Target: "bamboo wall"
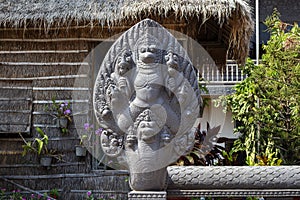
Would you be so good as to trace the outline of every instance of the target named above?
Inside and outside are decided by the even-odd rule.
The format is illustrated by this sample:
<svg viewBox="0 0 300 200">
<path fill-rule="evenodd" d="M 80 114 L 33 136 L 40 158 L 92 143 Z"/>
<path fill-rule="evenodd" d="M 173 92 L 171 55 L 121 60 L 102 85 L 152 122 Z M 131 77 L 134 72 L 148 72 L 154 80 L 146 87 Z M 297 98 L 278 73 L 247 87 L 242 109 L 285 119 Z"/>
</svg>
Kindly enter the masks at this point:
<svg viewBox="0 0 300 200">
<path fill-rule="evenodd" d="M 43 193 L 55 188 L 60 191 L 61 199 L 79 199 L 84 196 L 88 190 L 93 190 L 93 193 L 108 195 L 114 194 L 119 199 L 126 199 L 128 190 L 127 177 L 127 172 L 115 171 L 105 171 L 93 170 L 91 154 L 83 158 L 75 157 L 75 147 L 79 142 L 77 131 L 82 131 L 75 128 L 74 123 L 69 124 L 69 133 L 63 135 L 55 120 L 45 108 L 51 105 L 51 100 L 54 96 L 58 102 L 70 100 L 74 104 L 81 106 L 84 112 L 77 117 L 77 121 L 93 123 L 93 119 L 86 114 L 92 105 L 92 85 L 94 78 L 94 66 L 87 63 L 81 63 L 93 48 L 109 35 L 103 35 L 103 31 L 97 28 L 71 28 L 62 30 L 52 29 L 46 33 L 37 29 L 0 29 L 0 36 L 0 164 L 0 188 L 7 188 L 9 192 L 14 189 L 20 189 L 25 192 L 25 189 L 18 188 L 15 184 Z M 49 135 L 49 146 L 63 155 L 63 161 L 55 161 L 50 168 L 41 167 L 38 157 L 32 154 L 21 157 L 23 141 L 17 133 L 22 133 L 28 139 L 37 134 L 36 127 L 43 129 Z M 80 87 L 74 85 L 75 80 L 81 82 Z M 75 90 L 78 94 L 75 100 L 72 94 Z"/>
</svg>

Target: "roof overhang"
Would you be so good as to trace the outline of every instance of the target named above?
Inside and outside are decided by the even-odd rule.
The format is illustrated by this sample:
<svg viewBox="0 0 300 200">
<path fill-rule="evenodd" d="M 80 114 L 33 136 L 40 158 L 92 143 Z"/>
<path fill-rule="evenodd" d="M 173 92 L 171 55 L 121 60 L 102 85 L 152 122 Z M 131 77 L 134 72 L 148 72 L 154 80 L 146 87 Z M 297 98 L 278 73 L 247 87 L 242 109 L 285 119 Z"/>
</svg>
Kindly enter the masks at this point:
<svg viewBox="0 0 300 200">
<path fill-rule="evenodd" d="M 31 0 L 23 1 L 12 0 L 0 2 L 0 27 L 5 29 L 16 28 L 22 28 L 29 31 L 30 28 L 42 30 L 47 33 L 52 29 L 68 29 L 74 27 L 85 27 L 89 29 L 97 27 L 101 27 L 104 32 L 109 31 L 114 34 L 125 30 L 139 21 L 146 18 L 150 18 L 167 27 L 187 34 L 204 46 L 213 55 L 225 55 L 221 59 L 220 63 L 225 61 L 226 55 L 239 61 L 239 63 L 243 63 L 248 55 L 249 43 L 253 30 L 253 21 L 251 18 L 251 9 L 246 0 L 184 0 L 150 0 L 146 1 L 134 0 L 94 0 L 90 1 L 82 0 L 63 0 L 59 1 L 53 0 L 42 0 L 38 2 Z M 216 60 L 219 56 L 213 56 Z"/>
</svg>

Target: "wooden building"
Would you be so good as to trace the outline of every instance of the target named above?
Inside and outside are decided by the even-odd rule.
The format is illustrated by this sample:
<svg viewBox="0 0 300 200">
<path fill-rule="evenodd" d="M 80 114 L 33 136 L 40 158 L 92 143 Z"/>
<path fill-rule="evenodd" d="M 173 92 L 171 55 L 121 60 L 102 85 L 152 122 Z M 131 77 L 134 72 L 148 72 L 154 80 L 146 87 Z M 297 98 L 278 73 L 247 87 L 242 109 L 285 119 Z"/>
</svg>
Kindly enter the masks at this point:
<svg viewBox="0 0 300 200">
<path fill-rule="evenodd" d="M 153 19 L 167 28 L 187 35 L 202 45 L 220 67 L 224 65 L 227 58 L 236 59 L 239 63 L 243 63 L 248 53 L 249 42 L 253 29 L 253 22 L 251 18 L 251 10 L 246 1 L 238 0 L 160 0 L 139 1 L 135 0 L 69 0 L 44 0 L 36 1 L 32 0 L 22 1 L 13 0 L 7 1 L 0 1 L 0 154 L 0 188 L 7 188 L 7 192 L 19 188 L 25 193 L 31 194 L 31 190 L 43 193 L 55 188 L 60 192 L 61 199 L 78 199 L 85 196 L 86 192 L 91 189 L 94 194 L 114 195 L 119 199 L 125 199 L 129 188 L 126 181 L 127 172 L 118 170 L 104 170 L 90 154 L 82 158 L 76 157 L 74 150 L 79 141 L 78 131 L 83 131 L 84 127 L 76 127 L 73 123 L 69 124 L 67 135 L 62 133 L 50 111 L 44 108 L 51 106 L 53 96 L 57 103 L 68 101 L 73 104 L 82 105 L 83 113 L 76 113 L 83 122 L 95 123 L 91 115 L 94 77 L 97 72 L 97 66 L 82 62 L 95 47 L 106 39 L 123 32 L 144 18 L 149 18 Z M 18 134 L 21 133 L 28 141 L 37 135 L 37 126 L 45 131 L 49 137 L 49 148 L 55 149 L 63 156 L 63 160 L 54 162 L 50 168 L 43 167 L 39 164 L 37 155 L 29 154 L 22 156 L 22 147 L 24 143 Z M 80 86 L 75 86 L 75 81 L 81 82 Z M 74 99 L 74 90 L 78 95 Z"/>
</svg>

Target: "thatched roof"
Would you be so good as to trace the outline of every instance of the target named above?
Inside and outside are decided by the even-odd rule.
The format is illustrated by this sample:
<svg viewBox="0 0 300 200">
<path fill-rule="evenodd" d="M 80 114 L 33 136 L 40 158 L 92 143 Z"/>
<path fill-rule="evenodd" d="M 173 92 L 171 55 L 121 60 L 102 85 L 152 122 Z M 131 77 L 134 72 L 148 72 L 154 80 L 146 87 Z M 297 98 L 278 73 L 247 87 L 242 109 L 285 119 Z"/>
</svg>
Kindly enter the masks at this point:
<svg viewBox="0 0 300 200">
<path fill-rule="evenodd" d="M 133 21 L 138 21 L 146 17 L 155 18 L 155 17 L 166 18 L 171 14 L 179 19 L 185 19 L 196 18 L 202 23 L 209 19 L 213 19 L 220 27 L 224 24 L 230 24 L 231 32 L 229 36 L 230 40 L 228 46 L 232 45 L 239 50 L 238 57 L 243 59 L 245 52 L 241 52 L 241 48 L 248 50 L 248 45 L 251 34 L 252 34 L 253 24 L 251 17 L 251 9 L 248 5 L 246 0 L 0 0 L 0 27 L 35 27 L 45 29 L 52 27 L 66 27 L 74 25 L 87 25 L 92 27 L 98 25 L 112 27 Z"/>
</svg>

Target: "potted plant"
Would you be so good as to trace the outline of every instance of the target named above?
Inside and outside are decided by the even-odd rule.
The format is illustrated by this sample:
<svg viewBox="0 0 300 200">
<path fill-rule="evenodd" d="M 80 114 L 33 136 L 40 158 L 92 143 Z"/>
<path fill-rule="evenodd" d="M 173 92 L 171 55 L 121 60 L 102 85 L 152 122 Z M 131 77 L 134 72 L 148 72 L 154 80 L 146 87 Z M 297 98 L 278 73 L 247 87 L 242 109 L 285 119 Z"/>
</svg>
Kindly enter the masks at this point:
<svg viewBox="0 0 300 200">
<path fill-rule="evenodd" d="M 85 146 L 84 145 L 84 141 L 88 139 L 86 138 L 89 137 L 85 134 L 81 136 L 80 137 L 80 141 L 79 145 L 76 145 L 75 148 L 76 156 L 81 157 L 82 157 L 86 156 L 86 152 L 87 150 Z"/>
<path fill-rule="evenodd" d="M 61 130 L 63 134 L 66 134 L 68 131 L 68 123 L 72 121 L 71 117 L 72 113 L 71 108 L 71 103 L 66 101 L 64 102 L 57 102 L 55 97 L 53 97 L 52 100 L 52 106 L 51 110 L 55 113 L 52 115 L 56 121 L 57 125 Z"/>
<path fill-rule="evenodd" d="M 57 154 L 55 150 L 52 150 L 48 149 L 47 144 L 48 146 L 48 139 L 49 139 L 47 135 L 41 128 L 37 127 L 36 130 L 39 135 L 40 136 L 36 137 L 29 141 L 26 141 L 22 135 L 20 134 L 19 134 L 23 140 L 25 144 L 23 146 L 22 144 L 23 151 L 22 156 L 24 156 L 28 153 L 36 153 L 39 157 L 40 155 L 40 164 L 47 167 L 51 166 L 52 160 L 54 158 L 61 160 L 62 155 Z"/>
<path fill-rule="evenodd" d="M 90 125 L 89 123 L 85 123 L 84 126 L 85 133 L 84 131 L 84 133 L 80 135 L 80 141 L 79 145 L 76 145 L 75 148 L 76 156 L 80 157 L 85 156 L 86 156 L 86 151 L 87 151 L 85 146 L 87 145 L 89 144 L 87 144 L 90 138 L 91 134 L 90 132 L 93 130 L 93 126 L 92 124 Z"/>
</svg>

